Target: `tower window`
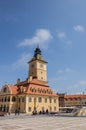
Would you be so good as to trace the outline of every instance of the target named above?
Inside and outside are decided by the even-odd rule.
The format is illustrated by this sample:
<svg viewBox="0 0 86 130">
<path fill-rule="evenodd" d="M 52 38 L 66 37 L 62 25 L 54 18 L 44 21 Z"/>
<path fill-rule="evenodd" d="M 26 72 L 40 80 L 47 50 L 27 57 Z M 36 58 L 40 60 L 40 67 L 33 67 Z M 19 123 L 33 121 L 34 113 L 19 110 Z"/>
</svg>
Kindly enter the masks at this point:
<svg viewBox="0 0 86 130">
<path fill-rule="evenodd" d="M 43 64 L 40 64 L 40 67 L 43 68 Z"/>
<path fill-rule="evenodd" d="M 40 78 L 43 80 L 43 77 Z"/>
<path fill-rule="evenodd" d="M 32 64 L 31 66 L 33 69 L 34 65 L 34 64 Z"/>
</svg>

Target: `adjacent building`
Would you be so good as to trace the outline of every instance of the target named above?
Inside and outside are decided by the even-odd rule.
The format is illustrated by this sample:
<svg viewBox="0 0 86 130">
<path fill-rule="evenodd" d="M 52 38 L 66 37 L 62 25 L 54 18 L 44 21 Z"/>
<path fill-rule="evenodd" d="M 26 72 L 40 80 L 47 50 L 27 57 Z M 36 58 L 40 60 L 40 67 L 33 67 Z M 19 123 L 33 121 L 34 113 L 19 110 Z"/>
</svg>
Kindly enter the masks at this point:
<svg viewBox="0 0 86 130">
<path fill-rule="evenodd" d="M 72 95 L 62 94 L 58 94 L 59 96 L 59 105 L 60 109 L 62 107 L 86 107 L 86 94 L 78 94 Z"/>
<path fill-rule="evenodd" d="M 24 81 L 20 81 L 20 79 L 18 79 L 16 84 L 14 85 L 5 84 L 1 89 L 0 94 L 0 110 L 3 111 L 12 112 L 19 111 L 25 113 L 30 113 L 30 114 L 34 111 L 40 112 L 44 111 L 51 112 L 58 112 L 59 109 L 58 96 L 59 95 L 55 94 L 48 84 L 47 79 L 47 62 L 44 60 L 39 47 L 37 47 L 34 52 L 34 54 L 31 60 L 28 62 L 29 66 L 28 76 L 26 80 Z"/>
</svg>

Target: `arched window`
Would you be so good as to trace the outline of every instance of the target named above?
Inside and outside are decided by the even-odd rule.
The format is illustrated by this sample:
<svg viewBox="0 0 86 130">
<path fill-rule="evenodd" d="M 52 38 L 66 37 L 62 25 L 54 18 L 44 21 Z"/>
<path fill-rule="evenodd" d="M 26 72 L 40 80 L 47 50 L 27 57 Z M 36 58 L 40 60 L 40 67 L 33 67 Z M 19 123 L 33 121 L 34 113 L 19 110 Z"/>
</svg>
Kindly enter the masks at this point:
<svg viewBox="0 0 86 130">
<path fill-rule="evenodd" d="M 12 99 L 13 102 L 16 102 L 16 97 L 13 96 Z"/>
<path fill-rule="evenodd" d="M 1 97 L 0 99 L 0 103 L 2 101 Z"/>
<path fill-rule="evenodd" d="M 10 102 L 10 97 L 8 97 L 8 102 Z"/>
<path fill-rule="evenodd" d="M 5 93 L 7 92 L 7 88 L 5 87 L 3 90 L 4 94 Z"/>
<path fill-rule="evenodd" d="M 2 99 L 2 103 L 4 101 L 3 97 Z"/>
<path fill-rule="evenodd" d="M 5 103 L 7 100 L 6 96 L 4 99 Z"/>
</svg>

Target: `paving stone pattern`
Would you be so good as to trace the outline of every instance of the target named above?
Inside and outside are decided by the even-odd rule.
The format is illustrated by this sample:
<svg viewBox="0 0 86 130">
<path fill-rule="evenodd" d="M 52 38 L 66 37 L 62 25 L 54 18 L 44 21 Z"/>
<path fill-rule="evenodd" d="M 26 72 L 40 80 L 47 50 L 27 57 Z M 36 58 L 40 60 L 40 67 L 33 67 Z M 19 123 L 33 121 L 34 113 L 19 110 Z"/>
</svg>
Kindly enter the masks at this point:
<svg viewBox="0 0 86 130">
<path fill-rule="evenodd" d="M 86 130 L 86 117 L 69 117 L 65 116 L 67 117 L 57 116 L 48 116 L 40 115 L 35 116 L 25 115 L 23 114 L 18 116 L 13 115 L 2 117 L 0 117 L 0 130 Z"/>
</svg>

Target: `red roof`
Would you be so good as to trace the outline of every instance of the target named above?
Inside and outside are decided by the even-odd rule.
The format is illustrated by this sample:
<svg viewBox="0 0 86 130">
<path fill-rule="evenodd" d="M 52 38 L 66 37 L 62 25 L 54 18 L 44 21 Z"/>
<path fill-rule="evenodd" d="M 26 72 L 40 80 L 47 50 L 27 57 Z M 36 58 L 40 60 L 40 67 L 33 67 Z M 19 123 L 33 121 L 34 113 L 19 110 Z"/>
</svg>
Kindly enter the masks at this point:
<svg viewBox="0 0 86 130">
<path fill-rule="evenodd" d="M 77 94 L 73 95 L 65 95 L 65 99 L 72 99 L 76 98 L 85 99 L 86 98 L 86 94 Z"/>
<path fill-rule="evenodd" d="M 17 90 L 18 89 L 17 86 L 11 85 L 7 86 L 10 88 L 11 92 L 11 94 L 17 94 L 18 93 Z"/>
<path fill-rule="evenodd" d="M 42 95 L 47 96 L 56 96 L 58 95 L 54 93 L 49 87 L 45 87 L 41 85 L 30 84 L 26 93 L 29 94 L 36 95 L 40 95 L 44 96 Z"/>
<path fill-rule="evenodd" d="M 50 88 L 50 87 L 43 82 L 40 81 L 36 79 L 33 79 L 29 84 L 28 88 L 26 92 L 28 94 L 36 95 L 40 95 L 44 96 L 42 95 L 47 96 L 56 96 L 58 95 L 54 93 Z"/>
<path fill-rule="evenodd" d="M 44 82 L 40 81 L 35 78 L 35 80 L 34 78 L 31 82 L 30 80 L 30 84 L 34 84 L 43 86 L 48 87 L 50 87 Z"/>
<path fill-rule="evenodd" d="M 53 92 L 50 87 L 42 82 L 38 81 L 37 79 L 33 79 L 32 81 L 28 83 L 27 81 L 20 82 L 19 86 L 15 85 L 11 85 L 7 86 L 11 89 L 11 94 L 19 94 L 24 93 L 34 95 L 50 96 L 57 96 L 55 97 L 59 96 Z"/>
</svg>

